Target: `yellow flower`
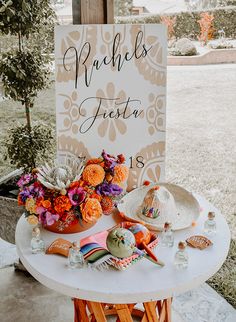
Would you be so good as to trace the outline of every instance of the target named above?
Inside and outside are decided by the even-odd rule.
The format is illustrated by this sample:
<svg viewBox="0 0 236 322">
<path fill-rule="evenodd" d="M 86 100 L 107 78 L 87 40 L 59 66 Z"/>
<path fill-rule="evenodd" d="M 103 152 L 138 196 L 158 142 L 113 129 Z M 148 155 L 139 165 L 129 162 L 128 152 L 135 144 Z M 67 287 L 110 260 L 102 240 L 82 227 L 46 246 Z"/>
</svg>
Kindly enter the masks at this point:
<svg viewBox="0 0 236 322">
<path fill-rule="evenodd" d="M 27 217 L 27 220 L 30 225 L 37 225 L 38 223 L 38 217 L 34 215 L 31 215 Z"/>
<path fill-rule="evenodd" d="M 36 212 L 36 204 L 34 199 L 32 198 L 27 198 L 25 205 L 26 210 L 30 212 L 31 214 L 35 214 Z"/>
</svg>

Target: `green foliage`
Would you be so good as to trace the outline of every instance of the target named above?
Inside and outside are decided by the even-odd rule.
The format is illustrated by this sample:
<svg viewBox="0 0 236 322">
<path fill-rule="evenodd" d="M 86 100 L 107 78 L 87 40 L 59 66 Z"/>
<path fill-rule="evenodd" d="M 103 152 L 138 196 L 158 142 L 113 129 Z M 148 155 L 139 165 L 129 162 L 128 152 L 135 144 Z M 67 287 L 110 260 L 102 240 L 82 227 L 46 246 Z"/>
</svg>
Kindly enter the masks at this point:
<svg viewBox="0 0 236 322">
<path fill-rule="evenodd" d="M 55 140 L 52 129 L 47 125 L 37 123 L 32 126 L 30 134 L 26 125 L 21 125 L 12 128 L 8 131 L 5 144 L 6 148 L 5 159 L 10 158 L 10 163 L 15 165 L 20 168 L 22 167 L 27 171 L 29 171 L 36 166 L 40 164 L 51 157 L 53 153 L 53 149 L 56 145 L 54 141 Z"/>
<path fill-rule="evenodd" d="M 23 52 L 19 51 L 11 51 L 3 54 L 0 64 L 0 73 L 4 87 L 5 92 L 5 96 L 16 101 L 19 101 L 23 104 L 33 107 L 34 98 L 37 96 L 37 92 L 47 87 L 49 83 L 49 70 L 46 64 L 48 62 L 46 57 L 41 55 L 40 52 L 36 51 L 32 53 L 28 51 Z"/>
<path fill-rule="evenodd" d="M 54 25 L 55 15 L 53 10 L 50 5 L 50 0 L 0 0 L 0 32 L 7 34 L 18 35 L 19 29 L 21 32 L 21 36 L 28 36 L 33 33 L 38 32 L 43 25 Z"/>
</svg>

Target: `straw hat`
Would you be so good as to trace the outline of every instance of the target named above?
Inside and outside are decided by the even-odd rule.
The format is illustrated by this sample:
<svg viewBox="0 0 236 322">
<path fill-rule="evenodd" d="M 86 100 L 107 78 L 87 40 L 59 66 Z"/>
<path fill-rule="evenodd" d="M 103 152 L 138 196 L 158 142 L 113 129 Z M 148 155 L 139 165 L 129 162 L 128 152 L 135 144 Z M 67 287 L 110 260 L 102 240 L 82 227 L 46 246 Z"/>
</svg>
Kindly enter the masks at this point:
<svg viewBox="0 0 236 322">
<path fill-rule="evenodd" d="M 171 221 L 173 231 L 187 228 L 192 225 L 192 222 L 197 220 L 200 213 L 200 207 L 198 202 L 192 193 L 177 185 L 168 183 L 159 183 L 157 184 L 152 184 L 135 189 L 124 196 L 118 206 L 119 211 L 125 215 L 127 220 L 132 220 L 143 221 L 150 230 L 162 230 L 166 221 Z M 167 191 L 171 197 L 166 199 L 166 206 L 165 202 L 161 203 L 162 210 L 160 212 L 158 216 L 153 219 L 148 216 L 142 214 L 143 206 L 148 205 L 147 201 L 154 196 L 156 199 L 156 203 L 151 202 L 154 206 L 158 204 L 158 196 L 163 199 L 163 194 Z M 156 196 L 153 193 L 153 188 L 158 186 L 160 187 L 159 192 Z"/>
</svg>

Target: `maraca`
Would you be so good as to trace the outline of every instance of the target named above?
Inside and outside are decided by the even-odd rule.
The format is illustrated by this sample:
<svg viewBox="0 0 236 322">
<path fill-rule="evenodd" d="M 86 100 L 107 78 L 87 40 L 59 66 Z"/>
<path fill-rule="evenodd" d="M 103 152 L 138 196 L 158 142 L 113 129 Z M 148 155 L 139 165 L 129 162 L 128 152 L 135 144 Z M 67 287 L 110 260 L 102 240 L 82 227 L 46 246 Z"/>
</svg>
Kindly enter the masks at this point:
<svg viewBox="0 0 236 322">
<path fill-rule="evenodd" d="M 109 232 L 109 233 L 106 240 L 107 247 L 111 254 L 119 258 L 123 258 L 128 257 L 132 255 L 136 248 L 136 245 L 135 238 L 132 232 L 124 228 L 117 227 L 119 228 L 115 228 Z"/>
<path fill-rule="evenodd" d="M 136 243 L 136 246 L 141 249 L 145 249 L 147 253 L 152 259 L 158 263 L 158 264 L 163 266 L 164 264 L 159 260 L 148 246 L 151 240 L 151 234 L 149 230 L 143 225 L 139 223 L 125 222 L 121 223 L 122 227 L 126 228 L 131 231 L 134 235 Z"/>
<path fill-rule="evenodd" d="M 106 243 L 109 251 L 111 252 L 111 254 L 117 257 L 122 258 L 131 256 L 133 253 L 137 253 L 139 255 L 143 256 L 149 260 L 150 260 L 156 264 L 163 266 L 164 266 L 164 263 L 158 260 L 156 257 L 148 247 L 148 251 L 152 253 L 152 256 L 148 255 L 143 251 L 136 247 L 137 246 L 136 241 L 136 237 L 140 246 L 142 244 L 144 243 L 139 241 L 143 239 L 142 234 L 141 232 L 138 236 L 138 234 L 137 229 L 138 231 L 140 227 L 132 228 L 133 231 L 130 230 L 131 227 L 134 227 L 129 225 L 130 223 L 122 223 L 122 227 L 123 226 L 129 227 L 129 229 L 124 228 L 126 227 L 120 228 L 116 228 L 114 229 L 108 234 Z M 145 239 L 146 242 L 148 240 L 148 236 L 146 235 L 144 239 Z M 150 234 L 149 241 L 150 241 L 151 236 Z M 151 233 L 147 230 L 149 234 Z"/>
</svg>

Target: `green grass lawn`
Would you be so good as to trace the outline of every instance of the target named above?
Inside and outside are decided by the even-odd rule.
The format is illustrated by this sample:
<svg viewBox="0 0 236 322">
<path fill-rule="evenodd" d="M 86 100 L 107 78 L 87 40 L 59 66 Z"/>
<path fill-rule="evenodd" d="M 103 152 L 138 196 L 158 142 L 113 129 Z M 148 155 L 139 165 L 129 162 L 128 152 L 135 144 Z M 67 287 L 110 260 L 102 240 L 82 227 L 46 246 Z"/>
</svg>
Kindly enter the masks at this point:
<svg viewBox="0 0 236 322">
<path fill-rule="evenodd" d="M 236 308 L 236 300 L 235 296 L 236 292 L 236 242 L 232 241 L 228 257 L 222 268 L 207 282 L 231 304 Z M 55 95 L 54 84 L 51 88 L 40 93 L 36 101 L 35 106 L 32 110 L 32 119 L 35 121 L 41 121 L 55 128 Z M 1 119 L 0 145 L 1 157 L 4 149 L 3 145 L 5 136 L 9 127 L 14 126 L 18 122 L 22 123 L 25 122 L 24 115 L 24 108 L 20 104 L 7 100 L 0 102 L 0 121 Z M 0 175 L 9 171 L 10 167 L 9 162 L 4 161 L 2 157 L 0 160 Z"/>
</svg>

